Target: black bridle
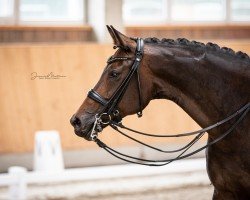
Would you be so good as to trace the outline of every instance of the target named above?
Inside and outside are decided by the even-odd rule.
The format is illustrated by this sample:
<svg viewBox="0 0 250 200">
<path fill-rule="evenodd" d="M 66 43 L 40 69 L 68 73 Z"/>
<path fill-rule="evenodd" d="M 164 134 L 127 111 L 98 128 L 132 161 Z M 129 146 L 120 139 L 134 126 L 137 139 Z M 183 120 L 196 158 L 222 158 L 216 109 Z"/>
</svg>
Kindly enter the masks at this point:
<svg viewBox="0 0 250 200">
<path fill-rule="evenodd" d="M 99 131 L 100 132 L 99 130 L 102 130 L 101 125 L 102 124 L 110 124 L 114 119 L 117 123 L 121 121 L 120 113 L 117 107 L 127 89 L 128 86 L 134 74 L 138 75 L 137 76 L 138 95 L 139 97 L 139 110 L 137 113 L 138 117 L 142 117 L 142 109 L 141 88 L 139 72 L 139 68 L 143 54 L 144 41 L 140 38 L 136 39 L 137 44 L 135 56 L 133 64 L 129 72 L 125 78 L 119 86 L 111 97 L 111 98 L 107 100 L 103 97 L 97 92 L 95 90 L 91 89 L 88 94 L 88 97 L 97 102 L 103 106 L 101 112 L 96 115 L 96 120 L 92 129 L 91 137 L 92 141 Z M 109 64 L 115 61 L 120 60 L 129 60 L 132 58 L 128 57 L 112 57 L 106 62 Z"/>
<path fill-rule="evenodd" d="M 141 89 L 139 72 L 139 68 L 143 55 L 143 50 L 144 44 L 143 39 L 140 38 L 136 39 L 137 44 L 134 61 L 130 71 L 111 97 L 110 99 L 105 99 L 98 93 L 92 89 L 88 92 L 88 97 L 97 102 L 103 106 L 101 112 L 96 115 L 94 124 L 90 136 L 92 140 L 96 142 L 98 146 L 102 148 L 115 157 L 127 162 L 132 163 L 143 165 L 152 166 L 161 166 L 166 165 L 176 160 L 179 160 L 190 156 L 195 154 L 212 145 L 222 140 L 233 131 L 238 124 L 242 121 L 249 111 L 250 107 L 250 103 L 248 103 L 241 108 L 237 111 L 226 118 L 210 126 L 203 129 L 197 131 L 179 134 L 167 135 L 159 135 L 144 133 L 127 127 L 123 125 L 121 121 L 122 119 L 119 112 L 118 107 L 117 107 L 127 89 L 128 86 L 134 74 L 138 75 L 137 76 L 137 80 L 139 101 L 139 110 L 137 113 L 138 117 L 142 117 L 142 108 Z M 102 125 L 109 125 L 115 130 L 119 133 L 128 138 L 138 143 L 147 147 L 163 153 L 171 153 L 180 152 L 179 155 L 172 159 L 162 160 L 152 160 L 139 158 L 129 155 L 120 152 L 108 146 L 99 139 L 97 134 L 102 131 Z M 152 137 L 183 137 L 187 136 L 196 135 L 188 144 L 181 148 L 174 150 L 163 150 L 152 146 L 138 140 L 121 131 L 120 129 L 125 129 L 132 132 L 142 135 Z M 195 150 L 189 153 L 186 153 L 193 145 L 201 139 L 206 132 L 215 128 L 222 125 L 237 117 L 237 119 L 229 129 L 217 138 L 208 143 L 202 147 Z M 132 58 L 126 57 L 111 57 L 108 61 L 108 63 L 118 60 L 127 60 Z"/>
<path fill-rule="evenodd" d="M 136 52 L 135 55 L 134 62 L 127 76 L 116 90 L 110 99 L 108 100 L 104 98 L 99 94 L 95 91 L 93 89 L 89 91 L 88 96 L 88 97 L 101 104 L 103 107 L 101 114 L 102 115 L 112 115 L 117 116 L 119 113 L 117 106 L 121 100 L 132 78 L 134 74 L 137 74 L 138 87 L 139 97 L 139 109 L 140 109 L 137 113 L 140 118 L 142 115 L 141 91 L 139 72 L 138 71 L 143 54 L 144 40 L 138 37 L 137 42 Z M 108 62 L 108 64 L 118 60 L 128 60 L 132 58 L 128 57 L 111 57 L 107 62 Z"/>
</svg>

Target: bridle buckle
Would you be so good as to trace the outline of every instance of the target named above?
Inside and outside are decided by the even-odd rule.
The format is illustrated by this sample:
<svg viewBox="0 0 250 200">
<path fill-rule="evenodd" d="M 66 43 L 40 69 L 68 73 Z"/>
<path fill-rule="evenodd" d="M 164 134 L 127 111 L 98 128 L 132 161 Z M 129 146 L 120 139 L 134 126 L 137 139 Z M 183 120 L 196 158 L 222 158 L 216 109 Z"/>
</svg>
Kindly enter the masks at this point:
<svg viewBox="0 0 250 200">
<path fill-rule="evenodd" d="M 118 110 L 115 110 L 113 113 L 114 116 L 118 117 L 120 113 L 119 112 Z"/>
</svg>

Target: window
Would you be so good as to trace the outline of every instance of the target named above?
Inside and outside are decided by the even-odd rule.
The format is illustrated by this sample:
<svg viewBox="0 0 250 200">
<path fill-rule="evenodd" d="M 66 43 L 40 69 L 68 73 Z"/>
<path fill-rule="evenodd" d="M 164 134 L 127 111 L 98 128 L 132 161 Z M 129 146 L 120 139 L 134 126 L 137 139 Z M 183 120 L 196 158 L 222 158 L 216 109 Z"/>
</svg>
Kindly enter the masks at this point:
<svg viewBox="0 0 250 200">
<path fill-rule="evenodd" d="M 14 0 L 0 0 L 0 24 L 9 24 L 13 22 L 14 20 Z"/>
<path fill-rule="evenodd" d="M 78 24 L 84 24 L 84 0 L 0 0 L 0 24 L 30 24 L 34 25 L 45 24 L 63 24 L 67 25 Z"/>
<path fill-rule="evenodd" d="M 79 22 L 79 23 L 83 22 L 83 1 L 81 0 L 52 0 L 54 1 L 48 0 L 20 0 L 20 21 L 23 22 L 44 22 L 48 23 L 61 22 L 67 23 L 65 22 Z"/>
<path fill-rule="evenodd" d="M 147 23 L 160 22 L 164 22 L 165 21 L 167 17 L 167 13 L 165 8 L 167 7 L 167 1 L 165 0 L 124 0 L 123 13 L 123 19 L 127 22 L 131 24 L 139 22 L 142 23 L 146 22 Z"/>
<path fill-rule="evenodd" d="M 231 9 L 232 9 L 231 13 L 231 17 L 232 21 L 250 21 L 250 0 L 231 0 Z"/>
<path fill-rule="evenodd" d="M 209 0 L 211 1 L 203 0 L 175 0 L 173 1 L 172 2 L 172 13 L 171 17 L 173 21 L 220 21 L 225 20 L 226 14 L 224 7 L 224 0 Z"/>
<path fill-rule="evenodd" d="M 0 0 L 0 17 L 3 18 L 7 18 L 12 17 L 14 13 L 13 14 L 14 8 L 13 10 L 14 6 L 14 0 Z"/>
<path fill-rule="evenodd" d="M 250 22 L 250 0 L 154 0 L 123 0 L 123 19 L 126 24 L 152 24 L 169 23 L 188 22 L 192 23 L 199 22 L 217 22 L 221 23 L 226 22 L 233 22 L 237 21 Z"/>
</svg>

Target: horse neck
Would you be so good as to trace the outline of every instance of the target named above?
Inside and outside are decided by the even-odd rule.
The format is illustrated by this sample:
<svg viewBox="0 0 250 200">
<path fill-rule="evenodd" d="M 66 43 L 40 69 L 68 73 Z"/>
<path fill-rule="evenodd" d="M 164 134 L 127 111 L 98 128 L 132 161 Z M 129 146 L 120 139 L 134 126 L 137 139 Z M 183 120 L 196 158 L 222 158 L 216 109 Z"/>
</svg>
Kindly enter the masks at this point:
<svg viewBox="0 0 250 200">
<path fill-rule="evenodd" d="M 235 65 L 240 61 L 232 62 L 227 61 L 226 58 L 217 56 L 214 54 L 204 51 L 184 50 L 179 47 L 173 48 L 164 48 L 159 48 L 158 51 L 151 59 L 156 61 L 150 63 L 158 63 L 151 66 L 152 73 L 157 77 L 154 82 L 155 99 L 168 99 L 173 101 L 181 107 L 202 127 L 205 127 L 222 119 L 230 115 L 249 101 L 250 97 L 249 92 L 246 96 L 246 91 L 248 91 L 246 84 L 250 76 L 244 77 Z"/>
</svg>

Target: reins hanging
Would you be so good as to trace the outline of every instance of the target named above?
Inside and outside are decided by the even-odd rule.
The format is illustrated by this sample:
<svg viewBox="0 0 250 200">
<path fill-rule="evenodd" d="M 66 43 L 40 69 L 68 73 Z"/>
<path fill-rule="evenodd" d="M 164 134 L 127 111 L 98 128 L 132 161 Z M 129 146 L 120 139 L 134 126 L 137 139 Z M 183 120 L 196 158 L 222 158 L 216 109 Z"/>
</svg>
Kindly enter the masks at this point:
<svg viewBox="0 0 250 200">
<path fill-rule="evenodd" d="M 151 137 L 182 137 L 194 135 L 198 134 L 202 132 L 206 132 L 219 126 L 229 121 L 235 117 L 240 114 L 250 106 L 250 103 L 248 103 L 231 115 L 224 119 L 205 128 L 195 131 L 183 133 L 177 134 L 166 134 L 168 135 L 160 134 L 152 134 L 146 133 L 139 131 L 136 130 L 128 127 L 124 125 L 120 122 L 119 123 L 113 122 L 112 123 L 117 127 L 119 127 L 135 133 L 138 134 Z"/>
<path fill-rule="evenodd" d="M 173 153 L 181 151 L 193 144 L 193 142 L 197 142 L 200 138 L 200 136 L 203 136 L 205 132 L 202 132 L 200 133 L 186 145 L 184 147 L 174 150 L 163 150 L 156 147 L 154 147 L 145 143 L 140 141 L 140 140 L 134 138 L 121 131 L 115 126 L 111 124 L 110 126 L 116 131 L 122 135 L 142 145 L 154 150 L 164 153 Z"/>
<path fill-rule="evenodd" d="M 250 109 L 250 103 L 249 103 L 243 107 L 246 108 L 239 113 L 243 113 L 242 114 L 232 126 L 224 133 L 217 138 L 203 146 L 187 154 L 184 154 L 206 133 L 204 132 L 200 133 L 202 134 L 197 135 L 197 140 L 194 141 L 190 143 L 190 145 L 186 148 L 177 156 L 175 158 L 162 160 L 154 160 L 138 158 L 133 156 L 122 153 L 106 145 L 106 144 L 96 137 L 94 140 L 97 144 L 97 145 L 105 150 L 112 155 L 119 159 L 127 162 L 141 165 L 152 166 L 163 166 L 168 164 L 174 161 L 186 158 L 195 154 L 218 142 L 225 138 L 228 135 L 235 129 L 238 124 L 242 121 L 249 111 Z"/>
</svg>

